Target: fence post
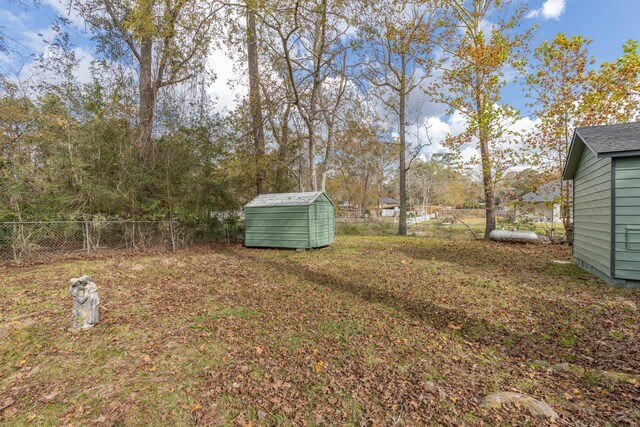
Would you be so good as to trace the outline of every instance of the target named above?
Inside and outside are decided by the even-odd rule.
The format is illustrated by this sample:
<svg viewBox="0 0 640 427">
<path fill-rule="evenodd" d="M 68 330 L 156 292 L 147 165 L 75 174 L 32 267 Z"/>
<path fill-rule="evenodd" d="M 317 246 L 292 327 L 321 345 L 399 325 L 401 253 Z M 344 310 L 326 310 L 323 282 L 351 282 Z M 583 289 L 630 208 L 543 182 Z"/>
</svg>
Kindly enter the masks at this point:
<svg viewBox="0 0 640 427">
<path fill-rule="evenodd" d="M 85 232 L 86 250 L 86 254 L 89 255 L 90 255 L 90 249 L 89 230 L 89 222 L 87 221 L 85 221 Z"/>
<path fill-rule="evenodd" d="M 169 221 L 170 228 L 170 232 L 172 247 L 172 251 L 175 252 L 176 250 L 175 240 L 174 235 L 173 225 L 173 221 Z"/>
</svg>

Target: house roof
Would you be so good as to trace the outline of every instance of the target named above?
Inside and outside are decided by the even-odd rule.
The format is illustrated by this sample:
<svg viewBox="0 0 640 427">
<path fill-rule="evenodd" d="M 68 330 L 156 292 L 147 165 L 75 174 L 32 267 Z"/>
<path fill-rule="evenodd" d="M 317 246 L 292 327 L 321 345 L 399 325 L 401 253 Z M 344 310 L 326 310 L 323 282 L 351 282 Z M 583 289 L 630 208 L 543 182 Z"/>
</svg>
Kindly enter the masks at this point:
<svg viewBox="0 0 640 427">
<path fill-rule="evenodd" d="M 381 203 L 384 204 L 399 204 L 399 200 L 387 197 L 386 197 L 382 199 L 381 198 Z"/>
<path fill-rule="evenodd" d="M 281 193 L 265 194 L 259 195 L 246 204 L 245 207 L 264 207 L 287 206 L 302 206 L 309 205 L 315 201 L 320 195 L 324 194 L 330 202 L 332 200 L 322 191 L 317 191 L 315 192 Z"/>
<path fill-rule="evenodd" d="M 577 128 L 575 132 L 579 135 L 582 140 L 594 153 L 600 157 L 605 157 L 610 154 L 632 151 L 640 151 L 640 122 L 627 123 L 608 125 L 584 127 Z"/>
<path fill-rule="evenodd" d="M 584 127 L 576 128 L 574 132 L 569 153 L 565 167 L 563 179 L 572 179 L 577 169 L 581 157 L 585 147 L 589 149 L 598 158 L 634 156 L 640 156 L 640 122 Z"/>
<path fill-rule="evenodd" d="M 558 201 L 560 197 L 560 191 L 561 189 L 560 180 L 555 180 L 542 185 L 535 191 L 530 192 L 522 196 L 518 201 L 526 203 L 545 203 Z"/>
</svg>

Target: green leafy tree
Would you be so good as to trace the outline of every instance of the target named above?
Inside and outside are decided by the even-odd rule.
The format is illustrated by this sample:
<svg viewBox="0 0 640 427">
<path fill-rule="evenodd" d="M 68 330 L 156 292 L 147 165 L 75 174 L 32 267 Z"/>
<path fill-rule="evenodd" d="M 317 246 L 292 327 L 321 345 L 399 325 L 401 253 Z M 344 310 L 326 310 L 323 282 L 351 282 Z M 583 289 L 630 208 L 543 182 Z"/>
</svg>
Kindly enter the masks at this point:
<svg viewBox="0 0 640 427">
<path fill-rule="evenodd" d="M 609 124 L 636 120 L 640 112 L 639 83 L 640 62 L 637 51 L 637 43 L 630 41 L 623 46 L 623 56 L 612 63 L 604 63 L 595 68 L 596 59 L 589 53 L 590 40 L 579 35 L 570 37 L 559 32 L 552 41 L 545 41 L 534 50 L 530 70 L 526 76 L 527 95 L 531 100 L 533 111 L 539 124 L 523 138 L 526 158 L 521 158 L 542 171 L 547 179 L 560 181 L 559 200 L 563 224 L 571 240 L 570 186 L 562 180 L 562 174 L 567 158 L 574 129 L 580 126 Z"/>
<path fill-rule="evenodd" d="M 517 65 L 524 59 L 523 52 L 532 31 L 518 31 L 524 12 L 523 8 L 510 12 L 511 2 L 495 0 L 453 0 L 449 3 L 453 24 L 460 30 L 452 33 L 442 46 L 449 54 L 450 59 L 443 68 L 442 81 L 433 85 L 432 90 L 437 100 L 449 106 L 449 113 L 458 112 L 465 118 L 466 128 L 464 132 L 447 140 L 448 147 L 456 151 L 469 144 L 477 146 L 480 155 L 479 164 L 481 168 L 486 216 L 485 240 L 496 227 L 495 194 L 496 182 L 509 165 L 513 151 L 509 146 L 514 137 L 512 127 L 519 117 L 518 112 L 503 103 L 501 92 L 506 83 L 505 70 L 508 65 Z"/>
</svg>

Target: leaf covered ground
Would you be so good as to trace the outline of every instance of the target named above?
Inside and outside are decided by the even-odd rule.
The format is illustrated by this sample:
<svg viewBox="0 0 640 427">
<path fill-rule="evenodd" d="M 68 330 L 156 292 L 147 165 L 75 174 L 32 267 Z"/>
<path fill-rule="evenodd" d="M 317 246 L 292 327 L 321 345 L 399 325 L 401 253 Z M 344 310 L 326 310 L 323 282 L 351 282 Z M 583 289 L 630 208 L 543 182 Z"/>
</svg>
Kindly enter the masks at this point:
<svg viewBox="0 0 640 427">
<path fill-rule="evenodd" d="M 481 407 L 480 398 L 493 391 L 517 391 L 545 401 L 560 414 L 559 425 L 640 425 L 640 360 L 639 291 L 614 289 L 572 266 L 550 262 L 570 259 L 570 248 L 558 246 L 502 245 L 494 243 L 393 237 L 341 237 L 332 247 L 306 252 L 249 249 L 231 245 L 152 255 L 121 254 L 107 258 L 82 259 L 28 267 L 5 267 L 0 270 L 0 422 L 11 425 L 327 425 L 539 425 L 548 421 L 534 418 L 524 409 L 511 404 L 495 410 Z M 70 301 L 67 279 L 88 273 L 99 286 L 104 307 L 101 324 L 81 333 L 70 333 Z"/>
</svg>

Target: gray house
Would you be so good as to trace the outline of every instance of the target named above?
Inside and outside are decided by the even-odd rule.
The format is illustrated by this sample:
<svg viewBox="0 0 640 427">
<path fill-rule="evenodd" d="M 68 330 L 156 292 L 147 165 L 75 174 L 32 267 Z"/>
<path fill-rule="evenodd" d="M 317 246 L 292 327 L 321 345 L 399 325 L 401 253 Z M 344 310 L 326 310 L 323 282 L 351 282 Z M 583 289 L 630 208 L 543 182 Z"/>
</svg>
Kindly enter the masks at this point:
<svg viewBox="0 0 640 427">
<path fill-rule="evenodd" d="M 626 287 L 640 287 L 640 122 L 633 123 L 577 128 L 574 133 L 563 176 L 564 180 L 573 180 L 574 237 L 573 254 L 576 265 L 614 285 Z"/>
<path fill-rule="evenodd" d="M 561 180 L 555 180 L 542 185 L 537 190 L 525 194 L 512 202 L 514 205 L 516 221 L 523 218 L 529 218 L 539 222 L 554 223 L 562 223 L 561 200 Z M 563 189 L 564 192 L 571 190 L 569 185 L 569 190 Z"/>
</svg>

